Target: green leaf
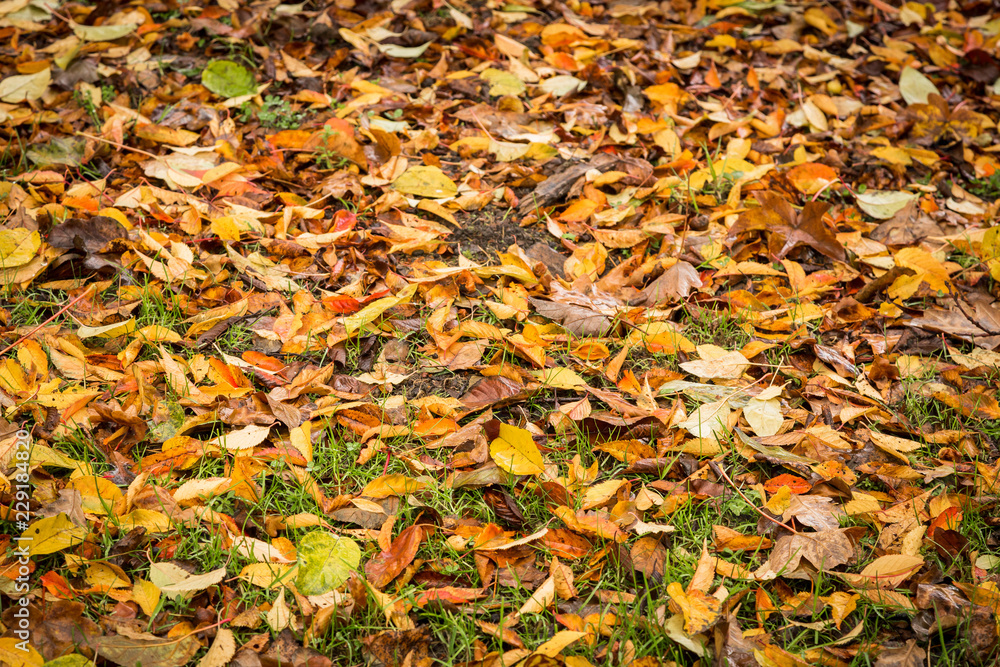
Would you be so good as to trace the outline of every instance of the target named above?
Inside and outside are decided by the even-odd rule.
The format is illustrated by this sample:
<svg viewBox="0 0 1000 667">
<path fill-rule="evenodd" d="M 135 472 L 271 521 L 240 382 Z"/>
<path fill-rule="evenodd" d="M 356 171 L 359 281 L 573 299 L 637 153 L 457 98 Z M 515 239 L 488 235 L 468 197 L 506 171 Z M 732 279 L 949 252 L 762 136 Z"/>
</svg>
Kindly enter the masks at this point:
<svg viewBox="0 0 1000 667">
<path fill-rule="evenodd" d="M 361 551 L 358 545 L 349 538 L 336 536 L 323 531 L 314 531 L 305 535 L 297 545 L 298 561 L 298 571 L 296 586 L 303 595 L 321 595 L 338 587 L 347 581 L 349 575 L 358 569 L 361 558 Z"/>
<path fill-rule="evenodd" d="M 74 167 L 82 164 L 85 154 L 85 140 L 74 137 L 57 137 L 45 143 L 33 145 L 26 151 L 26 155 L 31 162 L 40 167 L 48 167 L 54 165 L 64 165 Z"/>
<path fill-rule="evenodd" d="M 240 65 L 230 60 L 218 60 L 210 63 L 202 73 L 202 83 L 209 91 L 226 98 L 231 98 L 255 94 L 257 90 L 256 82 L 252 73 Z"/>
<path fill-rule="evenodd" d="M 41 97 L 47 89 L 51 80 L 51 68 L 46 68 L 34 74 L 9 76 L 0 81 L 0 101 L 8 103 L 17 103 L 27 101 L 33 101 Z"/>
<path fill-rule="evenodd" d="M 100 26 L 91 26 L 76 24 L 72 24 L 72 28 L 75 34 L 82 40 L 88 42 L 114 41 L 123 37 L 134 31 L 138 26 L 138 24 L 104 25 Z"/>
</svg>

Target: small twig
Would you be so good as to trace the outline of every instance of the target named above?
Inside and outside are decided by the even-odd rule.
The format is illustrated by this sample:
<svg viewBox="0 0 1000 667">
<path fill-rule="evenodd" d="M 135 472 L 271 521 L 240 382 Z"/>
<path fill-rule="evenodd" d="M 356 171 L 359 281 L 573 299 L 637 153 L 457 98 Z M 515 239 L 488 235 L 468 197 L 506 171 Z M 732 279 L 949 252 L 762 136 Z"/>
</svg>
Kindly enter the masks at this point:
<svg viewBox="0 0 1000 667">
<path fill-rule="evenodd" d="M 122 150 L 131 151 L 151 158 L 159 161 L 163 161 L 163 158 L 152 153 L 101 137 L 82 132 L 77 132 L 78 135 L 111 145 Z"/>
<path fill-rule="evenodd" d="M 965 317 L 972 323 L 976 325 L 981 329 L 991 335 L 995 335 L 1000 334 L 1000 332 L 986 324 L 983 323 L 977 319 L 974 319 L 965 309 L 962 302 L 958 297 L 957 291 L 953 289 L 949 289 L 949 294 L 954 301 L 956 306 Z"/>
<path fill-rule="evenodd" d="M 741 497 L 752 509 L 766 519 L 796 535 L 804 535 L 787 524 L 786 524 L 769 515 L 755 505 L 739 488 L 720 466 L 713 459 L 707 462 L 710 467 L 717 475 L 725 480 Z"/>
<path fill-rule="evenodd" d="M 475 111 L 471 112 L 472 117 L 476 123 L 479 127 L 487 136 L 493 143 L 498 143 L 489 131 L 478 117 Z"/>
<path fill-rule="evenodd" d="M 866 303 L 872 300 L 876 295 L 890 286 L 898 278 L 904 275 L 914 275 L 914 270 L 905 267 L 895 266 L 881 276 L 867 283 L 854 297 L 859 303 Z"/>
<path fill-rule="evenodd" d="M 21 343 L 39 331 L 47 324 L 57 318 L 72 306 L 82 299 L 87 296 L 93 286 L 89 286 L 85 291 L 65 305 L 58 311 L 46 320 L 41 323 L 36 327 L 2 350 L 0 350 L 0 356 L 2 356 Z"/>
</svg>

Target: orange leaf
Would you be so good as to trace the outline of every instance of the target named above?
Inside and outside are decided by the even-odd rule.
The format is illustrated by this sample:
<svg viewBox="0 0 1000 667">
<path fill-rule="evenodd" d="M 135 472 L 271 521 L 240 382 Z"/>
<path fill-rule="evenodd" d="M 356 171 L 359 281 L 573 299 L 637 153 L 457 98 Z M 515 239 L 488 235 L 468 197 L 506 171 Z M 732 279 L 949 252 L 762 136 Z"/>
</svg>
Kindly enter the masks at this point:
<svg viewBox="0 0 1000 667">
<path fill-rule="evenodd" d="M 381 552 L 365 565 L 366 576 L 374 587 L 382 589 L 404 570 L 413 560 L 423 538 L 423 529 L 418 525 L 413 525 L 403 530 L 392 543 L 389 550 Z"/>
<path fill-rule="evenodd" d="M 245 361 L 256 367 L 275 373 L 279 373 L 285 370 L 286 367 L 284 363 L 277 359 L 255 351 L 250 350 L 244 352 L 240 357 Z"/>
<path fill-rule="evenodd" d="M 573 202 L 557 219 L 567 222 L 583 222 L 589 219 L 592 214 L 597 211 L 598 207 L 597 203 L 589 199 L 580 199 Z"/>
<path fill-rule="evenodd" d="M 268 142 L 276 148 L 283 149 L 288 148 L 295 149 L 299 149 L 303 148 L 312 136 L 312 133 L 304 130 L 285 130 L 267 137 Z"/>
<path fill-rule="evenodd" d="M 456 604 L 460 604 L 467 603 L 482 598 L 484 594 L 482 589 L 466 588 L 462 588 L 449 586 L 433 589 L 421 592 L 416 598 L 414 604 L 418 607 L 422 608 L 431 602 L 436 601 L 444 601 Z"/>
<path fill-rule="evenodd" d="M 957 530 L 963 517 L 962 510 L 958 507 L 948 507 L 939 515 L 931 521 L 927 531 L 927 537 L 933 538 L 935 531 L 939 528 L 947 530 Z"/>
<path fill-rule="evenodd" d="M 822 190 L 838 178 L 836 171 L 827 165 L 816 163 L 805 163 L 792 168 L 787 174 L 788 179 L 797 190 L 808 195 L 814 195 Z"/>
<path fill-rule="evenodd" d="M 774 494 L 778 492 L 782 486 L 787 486 L 792 494 L 800 494 L 808 492 L 812 487 L 807 481 L 800 477 L 789 474 L 782 474 L 768 481 L 764 485 L 764 489 L 770 494 Z"/>
<path fill-rule="evenodd" d="M 361 303 L 353 297 L 342 295 L 333 295 L 322 298 L 322 302 L 328 309 L 337 314 L 352 314 L 361 309 Z"/>
<path fill-rule="evenodd" d="M 63 200 L 63 205 L 67 207 L 95 213 L 99 210 L 99 204 L 94 198 L 88 197 L 68 197 Z"/>
</svg>

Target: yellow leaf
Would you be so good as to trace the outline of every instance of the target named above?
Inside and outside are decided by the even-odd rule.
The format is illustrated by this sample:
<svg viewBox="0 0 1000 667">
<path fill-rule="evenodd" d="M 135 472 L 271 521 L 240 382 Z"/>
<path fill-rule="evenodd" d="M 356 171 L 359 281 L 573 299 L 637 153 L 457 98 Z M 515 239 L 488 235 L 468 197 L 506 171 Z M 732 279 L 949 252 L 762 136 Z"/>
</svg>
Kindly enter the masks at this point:
<svg viewBox="0 0 1000 667">
<path fill-rule="evenodd" d="M 60 513 L 54 516 L 42 518 L 29 526 L 22 534 L 22 544 L 27 544 L 32 557 L 54 553 L 83 542 L 89 531 L 85 528 L 74 524 L 65 513 Z"/>
<path fill-rule="evenodd" d="M 416 291 L 417 285 L 413 284 L 407 286 L 396 295 L 379 299 L 369 304 L 353 315 L 344 318 L 343 323 L 348 334 L 352 333 L 373 321 L 388 309 L 408 302 Z"/>
<path fill-rule="evenodd" d="M 87 569 L 85 576 L 86 581 L 92 586 L 105 587 L 109 589 L 120 588 L 124 588 L 130 586 L 131 582 L 126 574 L 120 567 L 108 562 L 97 561 L 90 564 Z"/>
<path fill-rule="evenodd" d="M 232 480 L 227 477 L 209 477 L 211 478 L 192 479 L 185 482 L 173 492 L 173 498 L 179 505 L 195 505 L 204 504 L 207 500 L 226 492 L 232 484 Z"/>
<path fill-rule="evenodd" d="M 779 430 L 783 422 L 779 399 L 762 400 L 751 398 L 743 410 L 743 415 L 757 436 L 764 437 L 775 435 Z"/>
<path fill-rule="evenodd" d="M 782 486 L 769 500 L 765 506 L 768 511 L 776 515 L 782 515 L 788 508 L 791 502 L 792 495 L 789 486 Z"/>
<path fill-rule="evenodd" d="M 211 231 L 222 240 L 235 241 L 240 241 L 240 229 L 230 215 L 217 218 L 211 220 Z"/>
<path fill-rule="evenodd" d="M 400 496 L 409 493 L 413 493 L 426 488 L 426 484 L 399 474 L 393 474 L 380 477 L 370 482 L 362 491 L 360 495 L 366 497 L 379 499 L 391 496 Z"/>
<path fill-rule="evenodd" d="M 893 146 L 882 146 L 871 150 L 872 155 L 895 165 L 910 166 L 913 161 L 911 156 L 905 149 Z"/>
<path fill-rule="evenodd" d="M 535 655 L 543 655 L 552 658 L 559 656 L 565 648 L 576 642 L 587 635 L 587 633 L 578 631 L 566 630 L 561 630 L 554 635 L 535 650 Z"/>
<path fill-rule="evenodd" d="M 127 230 L 133 229 L 133 225 L 128 220 L 124 213 L 114 208 L 108 207 L 98 211 L 97 215 L 102 216 L 109 217 L 117 221 Z"/>
<path fill-rule="evenodd" d="M 905 580 L 914 574 L 922 567 L 924 560 L 922 556 L 895 554 L 878 558 L 863 569 L 859 575 L 845 573 L 840 575 L 853 584 L 865 588 L 894 589 Z"/>
<path fill-rule="evenodd" d="M 686 593 L 680 583 L 673 582 L 667 587 L 667 592 L 671 599 L 680 609 L 684 618 L 684 629 L 690 636 L 699 633 L 709 628 L 719 620 L 722 604 L 720 600 L 699 590 L 693 590 Z"/>
<path fill-rule="evenodd" d="M 842 621 L 856 609 L 856 602 L 861 597 L 857 594 L 851 594 L 844 592 L 836 592 L 828 596 L 820 598 L 825 602 L 831 606 L 833 619 L 839 631 Z"/>
<path fill-rule="evenodd" d="M 532 371 L 532 375 L 545 385 L 551 387 L 558 389 L 565 389 L 569 390 L 587 386 L 586 381 L 581 378 L 577 373 L 570 369 L 561 367 L 545 369 Z"/>
<path fill-rule="evenodd" d="M 223 628 L 218 630 L 215 638 L 207 653 L 201 659 L 198 663 L 197 667 L 221 667 L 228 664 L 235 654 L 237 646 L 234 633 L 228 629 Z"/>
<path fill-rule="evenodd" d="M 252 585 L 266 589 L 284 585 L 291 585 L 295 581 L 298 567 L 284 564 L 254 563 L 244 567 L 238 576 L 238 578 L 248 582 Z"/>
<path fill-rule="evenodd" d="M 106 515 L 111 513 L 115 504 L 122 496 L 121 490 L 110 480 L 97 476 L 84 476 L 71 480 L 68 486 L 79 491 L 82 497 L 82 506 L 84 511 L 88 513 Z"/>
<path fill-rule="evenodd" d="M 0 81 L 0 101 L 14 104 L 27 101 L 33 101 L 41 97 L 47 91 L 51 78 L 51 67 L 32 74 L 9 76 Z"/>
<path fill-rule="evenodd" d="M 24 228 L 0 230 L 0 268 L 6 269 L 21 266 L 28 263 L 36 254 L 41 245 L 41 238 L 38 231 L 30 231 Z"/>
<path fill-rule="evenodd" d="M 160 589 L 154 584 L 147 580 L 136 580 L 133 586 L 132 593 L 133 600 L 137 603 L 145 614 L 151 617 L 155 611 L 160 599 Z"/>
<path fill-rule="evenodd" d="M 490 444 L 490 455 L 499 467 L 507 472 L 520 475 L 538 475 L 544 471 L 544 465 L 541 454 L 534 442 L 530 433 L 526 430 L 502 423 L 499 428 L 499 436 Z"/>
<path fill-rule="evenodd" d="M 6 665 L 10 667 L 42 667 L 45 661 L 35 648 L 15 637 L 5 637 L 0 639 L 0 664 Z"/>
<path fill-rule="evenodd" d="M 266 619 L 267 623 L 273 631 L 278 632 L 288 627 L 292 619 L 291 612 L 285 601 L 284 589 L 280 589 L 278 597 L 271 609 L 266 615 Z"/>
<path fill-rule="evenodd" d="M 607 504 L 615 495 L 625 481 L 620 479 L 602 482 L 587 489 L 584 495 L 584 501 L 582 507 L 585 510 L 603 506 Z"/>
<path fill-rule="evenodd" d="M 77 335 L 81 339 L 96 337 L 109 339 L 133 333 L 136 329 L 136 321 L 134 317 L 127 320 L 99 327 L 95 327 L 83 326 L 79 328 Z"/>
<path fill-rule="evenodd" d="M 558 219 L 567 222 L 585 222 L 599 207 L 597 203 L 589 199 L 580 199 L 573 202 L 563 213 L 558 216 Z"/>
<path fill-rule="evenodd" d="M 487 68 L 478 75 L 490 84 L 489 94 L 495 97 L 508 95 L 513 96 L 518 96 L 522 94 L 526 91 L 526 87 L 525 83 L 512 73 L 495 68 Z"/>
<path fill-rule="evenodd" d="M 120 528 L 127 531 L 139 527 L 146 529 L 149 533 L 160 532 L 168 532 L 172 530 L 173 525 L 169 517 L 165 514 L 159 511 L 143 509 L 139 508 L 121 517 L 119 521 Z"/>
<path fill-rule="evenodd" d="M 458 192 L 457 186 L 439 167 L 433 166 L 416 165 L 409 168 L 398 178 L 392 184 L 392 188 L 402 193 L 431 198 L 443 198 L 456 196 Z"/>
<path fill-rule="evenodd" d="M 134 339 L 150 342 L 165 342 L 176 343 L 182 340 L 180 335 L 173 331 L 165 327 L 158 325 L 149 325 L 137 331 Z"/>
<path fill-rule="evenodd" d="M 895 254 L 895 262 L 897 266 L 911 269 L 932 289 L 947 292 L 948 288 L 949 275 L 947 269 L 927 251 L 914 247 L 907 247 Z"/>
</svg>

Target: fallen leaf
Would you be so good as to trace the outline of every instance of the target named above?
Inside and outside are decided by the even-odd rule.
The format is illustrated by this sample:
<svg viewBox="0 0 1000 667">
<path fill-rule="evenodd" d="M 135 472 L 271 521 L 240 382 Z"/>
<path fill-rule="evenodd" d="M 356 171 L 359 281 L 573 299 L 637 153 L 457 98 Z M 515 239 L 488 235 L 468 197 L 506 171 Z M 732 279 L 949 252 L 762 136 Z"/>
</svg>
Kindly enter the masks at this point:
<svg viewBox="0 0 1000 667">
<path fill-rule="evenodd" d="M 490 445 L 490 455 L 499 467 L 507 472 L 519 475 L 537 475 L 544 472 L 544 464 L 541 454 L 530 433 L 523 429 L 505 424 L 500 424 L 498 437 L 494 439 Z"/>
<path fill-rule="evenodd" d="M 257 89 L 256 82 L 252 73 L 242 66 L 231 60 L 217 60 L 208 64 L 202 73 L 202 84 L 212 92 L 224 98 L 233 98 L 256 94 Z"/>
<path fill-rule="evenodd" d="M 361 559 L 361 550 L 351 538 L 335 536 L 325 531 L 313 531 L 303 536 L 297 543 L 298 569 L 296 584 L 300 592 L 305 595 L 321 595 L 344 584 L 352 572 L 356 571 Z"/>
</svg>

